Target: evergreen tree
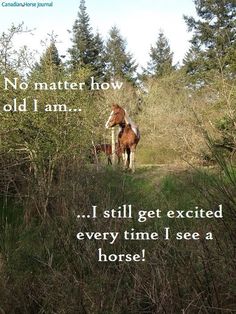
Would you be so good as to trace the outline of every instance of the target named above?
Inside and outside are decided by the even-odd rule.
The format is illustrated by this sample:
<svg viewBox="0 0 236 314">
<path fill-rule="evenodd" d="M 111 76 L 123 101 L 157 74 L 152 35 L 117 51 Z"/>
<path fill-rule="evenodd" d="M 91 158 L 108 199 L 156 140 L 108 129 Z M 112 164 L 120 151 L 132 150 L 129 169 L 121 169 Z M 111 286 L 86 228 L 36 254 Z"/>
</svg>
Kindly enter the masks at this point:
<svg viewBox="0 0 236 314">
<path fill-rule="evenodd" d="M 61 66 L 61 61 L 57 48 L 55 44 L 55 41 L 51 41 L 50 45 L 49 46 L 46 50 L 45 52 L 40 59 L 39 68 L 46 68 L 55 67 L 59 68 L 60 64 Z"/>
<path fill-rule="evenodd" d="M 183 60 L 184 67 L 183 67 L 189 76 L 188 78 L 189 82 L 195 84 L 197 83 L 199 85 L 204 84 L 204 81 L 202 75 L 205 66 L 204 63 L 204 55 L 199 46 L 199 45 L 193 43 L 190 48 L 188 52 L 186 54 Z"/>
<path fill-rule="evenodd" d="M 73 44 L 72 47 L 68 50 L 70 54 L 70 63 L 74 69 L 78 68 L 89 67 L 92 73 L 95 77 L 99 78 L 103 77 L 104 67 L 104 48 L 103 41 L 101 37 L 98 33 L 94 36 L 90 24 L 90 20 L 85 4 L 85 0 L 81 0 L 79 8 L 78 17 L 74 23 L 72 32 L 73 36 L 72 40 Z"/>
<path fill-rule="evenodd" d="M 43 54 L 42 55 L 39 61 L 35 64 L 34 68 L 30 74 L 30 79 L 34 80 L 35 78 L 39 76 L 43 76 L 45 80 L 57 80 L 60 75 L 61 75 L 63 67 L 63 65 L 56 46 L 56 42 L 55 38 L 52 34 L 50 38 L 50 43 Z"/>
<path fill-rule="evenodd" d="M 126 46 L 127 46 L 126 42 L 122 37 L 119 30 L 116 26 L 113 26 L 110 31 L 108 40 L 106 44 L 106 74 L 107 78 L 124 78 L 131 82 L 135 82 L 135 73 L 137 66 L 134 61 L 132 55 L 126 51 Z"/>
<path fill-rule="evenodd" d="M 73 34 L 72 42 L 73 42 L 72 48 L 68 49 L 71 56 L 71 60 L 70 61 L 74 69 L 78 66 L 84 66 L 93 63 L 94 51 L 93 42 L 93 38 L 92 29 L 90 25 L 90 20 L 89 16 L 86 11 L 85 0 L 81 0 L 79 8 L 78 17 L 75 21 L 72 32 Z"/>
<path fill-rule="evenodd" d="M 150 54 L 149 54 L 151 59 L 149 63 L 148 62 L 147 72 L 150 76 L 151 75 L 158 77 L 165 76 L 163 75 L 168 74 L 174 69 L 173 62 L 173 54 L 170 49 L 170 47 L 168 41 L 164 35 L 162 31 L 159 34 L 157 41 L 154 47 L 152 45 L 151 47 Z"/>
<path fill-rule="evenodd" d="M 94 59 L 93 64 L 94 74 L 96 78 L 100 78 L 101 81 L 104 77 L 105 73 L 105 49 L 103 40 L 98 31 L 94 38 Z"/>
<path fill-rule="evenodd" d="M 200 19 L 195 19 L 192 17 L 185 16 L 184 18 L 188 26 L 189 31 L 193 31 L 193 36 L 191 41 L 192 47 L 191 49 L 198 47 L 198 52 L 195 48 L 195 54 L 194 69 L 192 69 L 193 63 L 191 59 L 185 58 L 184 63 L 188 73 L 195 74 L 200 71 L 205 71 L 205 73 L 210 70 L 215 69 L 220 71 L 227 70 L 230 74 L 235 73 L 236 55 L 236 5 L 235 0 L 194 0 L 197 13 Z"/>
</svg>

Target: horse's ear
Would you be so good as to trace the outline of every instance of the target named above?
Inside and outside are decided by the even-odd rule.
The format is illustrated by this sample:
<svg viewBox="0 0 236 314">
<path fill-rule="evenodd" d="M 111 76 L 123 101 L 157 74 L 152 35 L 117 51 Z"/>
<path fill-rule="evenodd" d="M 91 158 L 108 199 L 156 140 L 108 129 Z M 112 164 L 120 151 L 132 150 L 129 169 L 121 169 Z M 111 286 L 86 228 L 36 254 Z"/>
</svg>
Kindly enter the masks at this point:
<svg viewBox="0 0 236 314">
<path fill-rule="evenodd" d="M 121 107 L 117 104 L 112 104 L 112 108 L 115 109 L 117 109 Z"/>
</svg>

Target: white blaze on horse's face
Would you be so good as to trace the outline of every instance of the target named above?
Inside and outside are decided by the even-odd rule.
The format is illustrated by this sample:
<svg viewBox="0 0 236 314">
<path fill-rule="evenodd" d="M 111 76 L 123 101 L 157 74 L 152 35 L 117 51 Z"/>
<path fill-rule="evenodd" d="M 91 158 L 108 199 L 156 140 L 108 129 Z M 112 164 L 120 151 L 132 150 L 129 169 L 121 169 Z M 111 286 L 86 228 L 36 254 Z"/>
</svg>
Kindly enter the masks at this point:
<svg viewBox="0 0 236 314">
<path fill-rule="evenodd" d="M 105 128 L 109 128 L 110 127 L 109 123 L 110 125 L 110 121 L 112 117 L 114 112 L 112 111 L 105 125 Z"/>
</svg>

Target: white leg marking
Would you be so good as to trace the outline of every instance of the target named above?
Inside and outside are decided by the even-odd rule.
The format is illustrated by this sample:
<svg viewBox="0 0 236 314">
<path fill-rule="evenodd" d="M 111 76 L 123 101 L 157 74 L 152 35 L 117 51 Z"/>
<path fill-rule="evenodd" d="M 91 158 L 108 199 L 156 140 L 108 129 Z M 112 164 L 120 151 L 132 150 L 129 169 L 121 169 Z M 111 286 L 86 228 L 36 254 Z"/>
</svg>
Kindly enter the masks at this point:
<svg viewBox="0 0 236 314">
<path fill-rule="evenodd" d="M 126 151 L 123 153 L 122 154 L 124 166 L 124 168 L 127 168 L 128 164 L 127 165 L 128 161 L 128 155 Z"/>
<path fill-rule="evenodd" d="M 125 156 L 125 165 L 128 166 L 128 163 L 127 165 L 128 161 L 128 153 L 126 151 Z"/>
<path fill-rule="evenodd" d="M 131 152 L 130 155 L 130 167 L 133 173 L 135 170 L 135 161 L 134 156 L 135 158 L 134 153 L 135 152 Z"/>
</svg>

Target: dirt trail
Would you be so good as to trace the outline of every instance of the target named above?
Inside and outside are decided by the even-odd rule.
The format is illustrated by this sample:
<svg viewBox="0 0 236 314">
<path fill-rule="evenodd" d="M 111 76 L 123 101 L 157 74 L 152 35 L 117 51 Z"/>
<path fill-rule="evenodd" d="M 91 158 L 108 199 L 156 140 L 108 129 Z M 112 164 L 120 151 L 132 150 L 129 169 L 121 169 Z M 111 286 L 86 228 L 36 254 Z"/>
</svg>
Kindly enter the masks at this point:
<svg viewBox="0 0 236 314">
<path fill-rule="evenodd" d="M 136 177 L 151 178 L 157 177 L 160 178 L 167 176 L 165 175 L 174 174 L 179 174 L 188 172 L 192 169 L 189 165 L 185 164 L 142 164 L 138 166 L 137 167 Z"/>
</svg>

